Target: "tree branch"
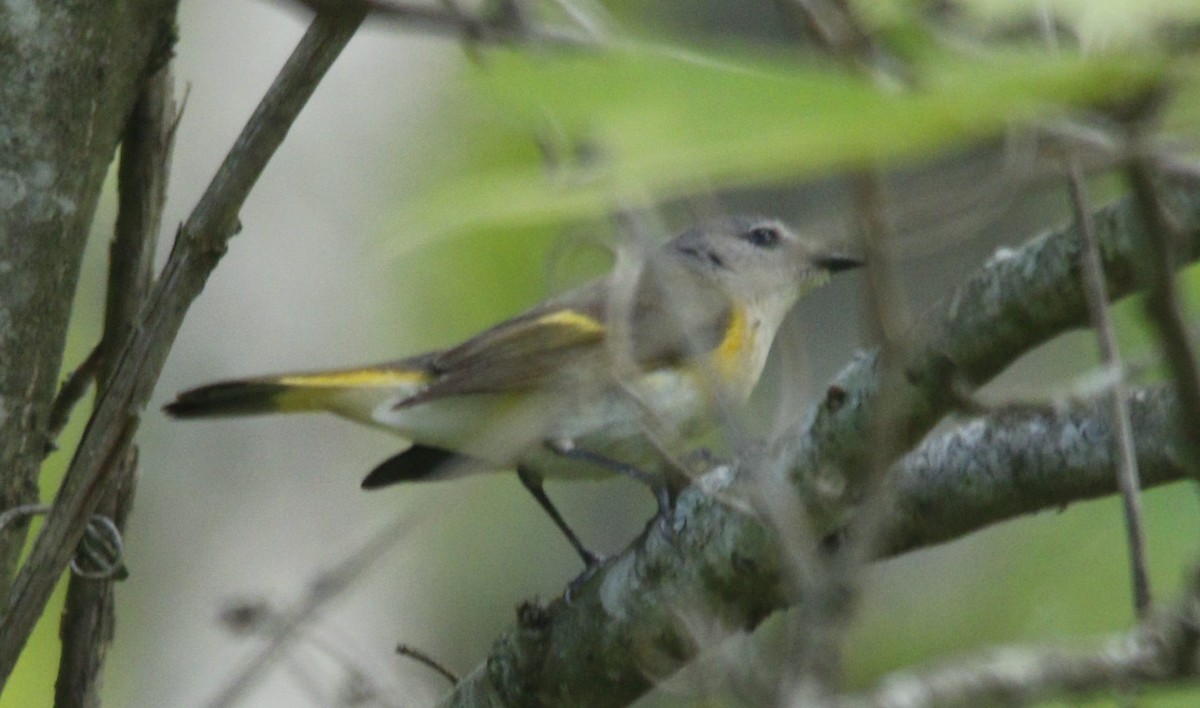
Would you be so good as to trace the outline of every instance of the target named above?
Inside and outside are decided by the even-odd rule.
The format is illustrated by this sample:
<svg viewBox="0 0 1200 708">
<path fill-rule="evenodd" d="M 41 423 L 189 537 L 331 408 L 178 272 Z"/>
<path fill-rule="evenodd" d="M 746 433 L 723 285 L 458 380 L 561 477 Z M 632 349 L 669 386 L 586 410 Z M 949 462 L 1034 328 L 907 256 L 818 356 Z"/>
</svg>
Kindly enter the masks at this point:
<svg viewBox="0 0 1200 708">
<path fill-rule="evenodd" d="M 0 623 L 0 680 L 6 682 L 32 628 L 43 611 L 53 587 L 72 556 L 92 512 L 111 487 L 118 462 L 123 458 L 138 422 L 138 416 L 149 397 L 185 313 L 225 250 L 227 242 L 238 229 L 238 212 L 250 190 L 322 76 L 361 23 L 364 13 L 357 8 L 319 13 L 242 132 L 195 209 L 180 230 L 164 270 L 139 317 L 133 336 L 125 343 L 109 383 L 101 395 L 52 508 L 27 560 L 14 582 L 6 611 Z"/>
<path fill-rule="evenodd" d="M 1172 273 L 1177 269 L 1179 228 L 1163 204 L 1155 180 L 1155 166 L 1146 154 L 1141 138 L 1136 135 L 1132 139 L 1132 154 L 1126 166 L 1127 180 L 1134 195 L 1144 227 L 1140 242 L 1144 269 L 1141 274 L 1147 293 L 1144 303 L 1147 317 L 1154 329 L 1164 361 L 1179 394 L 1181 406 L 1179 424 L 1193 467 L 1200 472 L 1200 396 L 1200 366 L 1181 308 L 1181 301 Z"/>
<path fill-rule="evenodd" d="M 908 708 L 995 705 L 1023 705 L 1056 698 L 1084 699 L 1105 692 L 1126 692 L 1142 685 L 1169 682 L 1197 675 L 1200 618 L 1197 614 L 1197 577 L 1193 577 L 1190 596 L 1175 610 L 1152 615 L 1133 632 L 1109 638 L 1101 649 L 1086 652 L 1039 648 L 1005 648 L 972 660 L 960 661 L 919 672 L 905 671 L 886 677 L 875 691 L 838 702 L 840 708 Z"/>
<path fill-rule="evenodd" d="M 1085 179 L 1077 157 L 1067 157 L 1068 184 L 1076 223 L 1083 239 L 1081 274 L 1089 310 L 1089 318 L 1096 335 L 1102 366 L 1118 375 L 1108 394 L 1113 427 L 1118 432 L 1113 441 L 1120 464 L 1116 467 L 1123 505 L 1135 611 L 1139 617 L 1145 617 L 1153 600 L 1149 576 L 1144 525 L 1140 497 L 1140 482 L 1129 415 L 1125 402 L 1125 378 L 1115 332 L 1109 311 L 1101 257 L 1091 218 L 1091 209 Z"/>
<path fill-rule="evenodd" d="M 268 641 L 257 653 L 241 663 L 235 676 L 221 686 L 213 697 L 204 703 L 205 708 L 233 708 L 255 684 L 264 678 L 268 669 L 283 658 L 291 642 L 303 629 L 311 624 L 317 615 L 350 588 L 369 570 L 377 565 L 380 558 L 406 536 L 413 522 L 408 518 L 400 518 L 374 533 L 366 543 L 334 567 L 319 574 L 310 585 L 304 597 L 294 608 L 277 614 L 273 619 Z"/>
<path fill-rule="evenodd" d="M 719 467 L 679 497 L 670 539 L 653 530 L 594 575 L 569 606 L 559 600 L 544 607 L 526 605 L 519 614 L 516 628 L 498 639 L 488 659 L 440 703 L 446 706 L 505 705 L 623 706 L 647 690 L 656 679 L 670 674 L 699 651 L 681 629 L 680 613 L 696 611 L 730 628 L 751 627 L 787 603 L 781 562 L 771 534 L 736 501 L 732 470 Z M 952 409 L 956 384 L 978 385 L 998 373 L 1021 354 L 1057 334 L 1086 322 L 1088 312 L 1077 274 L 1082 242 L 1074 225 L 1038 237 L 1017 250 L 1001 252 L 974 274 L 951 298 L 927 314 L 903 365 L 902 417 L 908 424 L 900 436 L 911 445 Z M 850 516 L 865 466 L 862 445 L 878 391 L 874 355 L 862 354 L 841 373 L 795 435 L 772 457 L 791 471 L 786 477 L 813 511 L 816 535 L 837 529 Z M 1096 211 L 1095 218 L 1110 294 L 1115 297 L 1132 292 L 1135 248 L 1143 227 L 1128 199 Z M 1200 251 L 1200 193 L 1186 196 L 1189 257 Z M 746 464 L 744 473 L 781 467 Z M 1103 484 L 1115 485 L 1109 470 Z"/>
<path fill-rule="evenodd" d="M 1120 460 L 1106 396 L 1074 403 L 1062 411 L 1013 410 L 964 421 L 949 432 L 929 439 L 907 456 L 892 471 L 896 489 L 885 513 L 888 545 L 880 553 L 892 555 L 949 541 L 1015 516 L 1064 507 L 1068 504 L 1108 495 L 1119 489 L 1114 472 Z M 1178 413 L 1177 398 L 1164 388 L 1137 389 L 1125 396 L 1143 486 L 1154 486 L 1190 478 L 1170 417 Z"/>
<path fill-rule="evenodd" d="M 160 229 L 176 122 L 173 83 L 169 67 L 162 68 L 146 81 L 123 135 L 118 177 L 119 209 L 111 246 L 104 333 L 97 349 L 99 389 L 106 386 L 117 364 L 122 345 L 129 338 L 152 282 L 155 246 Z M 62 652 L 56 684 L 55 707 L 100 706 L 99 691 L 105 657 L 114 632 L 114 618 L 112 578 L 94 579 L 71 575 L 60 630 Z M 119 533 L 123 530 L 134 497 L 137 450 L 135 446 L 126 453 L 94 513 L 111 518 Z"/>
</svg>

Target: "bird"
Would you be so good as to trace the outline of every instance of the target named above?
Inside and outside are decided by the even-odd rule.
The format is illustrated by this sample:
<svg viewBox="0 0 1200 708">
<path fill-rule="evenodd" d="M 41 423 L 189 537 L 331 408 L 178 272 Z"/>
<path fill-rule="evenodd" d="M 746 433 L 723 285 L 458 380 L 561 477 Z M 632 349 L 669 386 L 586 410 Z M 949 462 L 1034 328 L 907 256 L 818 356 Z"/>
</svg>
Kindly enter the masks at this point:
<svg viewBox="0 0 1200 708">
<path fill-rule="evenodd" d="M 800 236 L 777 218 L 734 216 L 699 222 L 650 252 L 629 277 L 618 270 L 541 303 L 447 348 L 373 365 L 225 380 L 181 392 L 164 410 L 176 419 L 324 411 L 401 437 L 401 450 L 374 468 L 361 483 L 365 489 L 512 469 L 585 563 L 585 573 L 600 564 L 603 558 L 585 547 L 543 490 L 544 479 L 591 479 L 620 474 L 642 481 L 654 491 L 660 519 L 671 513 L 672 485 L 662 437 L 689 441 L 713 426 L 722 408 L 744 405 L 761 375 L 774 337 L 797 300 L 836 273 L 864 265 L 862 261 Z"/>
</svg>

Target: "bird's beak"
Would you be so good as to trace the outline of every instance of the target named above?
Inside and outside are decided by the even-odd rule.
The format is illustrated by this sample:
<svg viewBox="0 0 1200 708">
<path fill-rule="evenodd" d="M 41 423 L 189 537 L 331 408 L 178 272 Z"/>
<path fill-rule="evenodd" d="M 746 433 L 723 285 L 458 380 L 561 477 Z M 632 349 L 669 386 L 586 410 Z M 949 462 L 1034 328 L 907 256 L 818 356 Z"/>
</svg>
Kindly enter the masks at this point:
<svg viewBox="0 0 1200 708">
<path fill-rule="evenodd" d="M 813 261 L 817 266 L 832 273 L 859 268 L 866 264 L 862 259 L 844 255 L 836 254 L 829 254 L 815 257 Z"/>
</svg>

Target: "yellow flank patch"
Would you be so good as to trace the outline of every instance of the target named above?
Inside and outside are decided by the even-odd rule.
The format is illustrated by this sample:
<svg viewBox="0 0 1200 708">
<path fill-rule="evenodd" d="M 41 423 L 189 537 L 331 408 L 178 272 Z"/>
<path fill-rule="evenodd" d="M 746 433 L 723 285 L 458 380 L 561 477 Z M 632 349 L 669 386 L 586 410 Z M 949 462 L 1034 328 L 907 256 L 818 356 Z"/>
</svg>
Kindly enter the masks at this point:
<svg viewBox="0 0 1200 708">
<path fill-rule="evenodd" d="M 745 373 L 745 359 L 754 344 L 754 333 L 750 331 L 749 322 L 743 307 L 735 306 L 732 311 L 725 335 L 713 353 L 712 362 L 718 377 L 727 385 L 735 384 Z"/>
<path fill-rule="evenodd" d="M 421 384 L 430 381 L 430 375 L 424 371 L 412 370 L 364 369 L 289 375 L 279 377 L 276 382 L 283 385 L 290 386 L 333 388 L 384 387 L 388 386 Z"/>
<path fill-rule="evenodd" d="M 581 332 L 591 334 L 601 334 L 606 329 L 602 323 L 591 317 L 570 309 L 562 309 L 536 319 L 536 323 L 543 325 L 561 326 L 573 328 Z"/>
</svg>

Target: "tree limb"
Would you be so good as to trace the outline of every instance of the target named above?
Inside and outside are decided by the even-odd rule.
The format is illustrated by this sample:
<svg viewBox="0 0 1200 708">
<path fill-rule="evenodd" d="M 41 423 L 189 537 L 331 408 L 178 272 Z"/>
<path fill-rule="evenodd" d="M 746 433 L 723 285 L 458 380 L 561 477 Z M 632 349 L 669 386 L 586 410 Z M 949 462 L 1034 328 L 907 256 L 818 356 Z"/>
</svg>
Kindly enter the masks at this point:
<svg viewBox="0 0 1200 708">
<path fill-rule="evenodd" d="M 679 497 L 671 539 L 653 530 L 608 564 L 581 589 L 570 607 L 558 599 L 545 607 L 526 605 L 519 613 L 517 627 L 500 638 L 486 661 L 441 701 L 444 706 L 513 705 L 623 706 L 646 691 L 656 679 L 670 674 L 699 651 L 681 630 L 680 612 L 697 611 L 729 628 L 751 627 L 787 603 L 779 555 L 770 532 L 732 500 L 734 474 L 720 467 Z M 998 253 L 948 300 L 927 314 L 903 365 L 902 418 L 908 423 L 901 437 L 911 445 L 953 408 L 956 386 L 982 384 L 1030 348 L 1087 321 L 1087 308 L 1077 273 L 1082 243 L 1075 227 L 1066 225 L 1013 250 Z M 773 455 L 776 465 L 745 464 L 741 478 L 756 470 L 789 469 L 786 478 L 813 512 L 815 537 L 834 530 L 848 519 L 857 497 L 863 463 L 862 441 L 878 394 L 874 355 L 862 354 L 840 374 L 794 436 Z M 1094 218 L 1111 296 L 1131 293 L 1137 240 L 1143 228 L 1129 199 L 1097 210 Z M 1200 194 L 1187 194 L 1187 251 L 1191 259 L 1200 251 Z M 1115 485 L 1110 468 L 1103 484 Z"/>
<path fill-rule="evenodd" d="M 875 691 L 839 701 L 838 708 L 909 708 L 996 705 L 1024 705 L 1055 698 L 1083 699 L 1105 692 L 1127 692 L 1144 685 L 1195 677 L 1200 660 L 1197 651 L 1200 640 L 1200 617 L 1197 613 L 1197 577 L 1193 577 L 1190 596 L 1176 609 L 1151 615 L 1132 633 L 1110 637 L 1099 650 L 1086 651 L 1039 648 L 1005 648 L 971 660 L 959 661 L 921 671 L 899 672 L 886 677 Z"/>
<path fill-rule="evenodd" d="M 1039 409 L 1005 411 L 959 423 L 952 431 L 929 439 L 902 460 L 892 471 L 895 487 L 885 515 L 888 545 L 880 551 L 889 556 L 949 541 L 1016 516 L 1064 507 L 1072 503 L 1108 495 L 1119 489 L 1113 473 L 1119 460 L 1106 396 L 1075 403 L 1059 412 Z M 1178 413 L 1177 397 L 1163 388 L 1134 389 L 1125 398 L 1144 487 L 1190 478 L 1170 417 Z"/>
<path fill-rule="evenodd" d="M 1155 166 L 1142 145 L 1142 139 L 1136 135 L 1132 139 L 1132 155 L 1126 164 L 1127 180 L 1134 195 L 1144 227 L 1141 240 L 1143 270 L 1141 274 L 1147 293 L 1144 303 L 1146 315 L 1155 332 L 1164 361 L 1179 394 L 1181 405 L 1179 425 L 1193 467 L 1200 471 L 1200 413 L 1200 362 L 1190 338 L 1175 281 L 1170 275 L 1178 267 L 1178 226 L 1162 202 L 1155 179 Z"/>
<path fill-rule="evenodd" d="M 0 681 L 6 682 L 29 635 L 85 529 L 86 522 L 113 482 L 114 475 L 137 427 L 138 416 L 149 397 L 188 307 L 200 291 L 238 227 L 238 213 L 250 190 L 319 81 L 362 21 L 363 11 L 355 9 L 319 13 L 256 110 L 195 209 L 182 226 L 162 274 L 152 290 L 131 338 L 124 343 L 116 369 L 101 396 L 46 520 L 23 567 L 14 581 L 6 612 L 0 622 Z"/>
</svg>

